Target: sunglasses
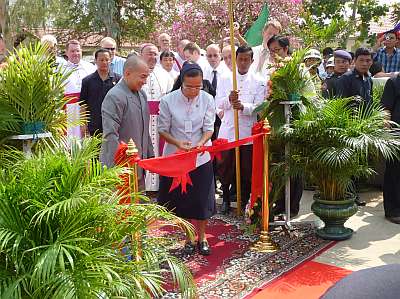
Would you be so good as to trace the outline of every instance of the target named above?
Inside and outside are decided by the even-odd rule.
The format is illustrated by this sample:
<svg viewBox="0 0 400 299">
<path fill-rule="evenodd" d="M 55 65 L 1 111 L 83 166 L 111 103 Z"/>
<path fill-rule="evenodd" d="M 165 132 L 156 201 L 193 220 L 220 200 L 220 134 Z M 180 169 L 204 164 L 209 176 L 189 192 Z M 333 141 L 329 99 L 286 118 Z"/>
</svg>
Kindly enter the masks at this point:
<svg viewBox="0 0 400 299">
<path fill-rule="evenodd" d="M 103 48 L 110 51 L 113 51 L 117 49 L 114 47 L 110 48 Z"/>
</svg>

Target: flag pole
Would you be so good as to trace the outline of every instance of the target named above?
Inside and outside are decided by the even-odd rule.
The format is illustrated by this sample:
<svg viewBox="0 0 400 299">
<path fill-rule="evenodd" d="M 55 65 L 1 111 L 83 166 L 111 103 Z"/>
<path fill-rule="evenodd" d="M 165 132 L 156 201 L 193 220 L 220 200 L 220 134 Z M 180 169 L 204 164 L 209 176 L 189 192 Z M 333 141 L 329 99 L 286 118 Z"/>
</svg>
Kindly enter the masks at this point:
<svg viewBox="0 0 400 299">
<path fill-rule="evenodd" d="M 234 17 L 233 0 L 228 0 L 229 19 L 230 31 L 230 40 L 232 61 L 233 89 L 235 91 L 237 91 L 237 87 L 236 64 L 236 55 L 234 39 Z M 237 209 L 237 215 L 240 216 L 241 214 L 241 182 L 240 159 L 240 151 L 239 147 L 236 147 L 235 150 L 236 179 Z M 239 125 L 238 110 L 234 108 L 234 120 L 235 136 L 235 140 L 239 140 Z"/>
</svg>

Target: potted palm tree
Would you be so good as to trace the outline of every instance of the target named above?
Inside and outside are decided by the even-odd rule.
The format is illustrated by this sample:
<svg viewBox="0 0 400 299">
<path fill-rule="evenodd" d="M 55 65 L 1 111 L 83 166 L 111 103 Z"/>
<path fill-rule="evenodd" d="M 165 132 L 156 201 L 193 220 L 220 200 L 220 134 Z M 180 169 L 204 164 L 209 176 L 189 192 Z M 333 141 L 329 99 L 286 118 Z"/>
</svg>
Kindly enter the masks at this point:
<svg viewBox="0 0 400 299">
<path fill-rule="evenodd" d="M 61 71 L 54 65 L 54 58 L 50 56 L 46 45 L 36 44 L 22 45 L 11 55 L 7 59 L 7 66 L 0 71 L 0 140 L 8 137 L 12 135 L 27 134 L 39 134 L 45 132 L 49 132 L 56 133 L 62 131 L 66 125 L 66 117 L 62 110 L 68 99 L 64 95 L 64 89 L 65 83 L 70 73 Z"/>
<path fill-rule="evenodd" d="M 318 235 L 324 239 L 337 240 L 342 240 L 350 238 L 353 232 L 350 228 L 343 226 L 347 219 L 356 213 L 357 207 L 354 202 L 354 193 L 350 192 L 352 183 L 355 178 L 371 176 L 374 172 L 369 164 L 371 158 L 381 155 L 388 160 L 396 157 L 400 146 L 400 136 L 396 135 L 394 130 L 385 126 L 385 113 L 379 104 L 375 102 L 370 105 L 362 104 L 355 108 L 352 104 L 353 99 L 335 99 L 324 102 L 318 107 L 312 105 L 301 111 L 292 124 L 283 130 L 283 137 L 290 145 L 290 170 L 295 174 L 304 173 L 317 188 L 312 207 L 313 211 L 326 225 L 317 231 Z"/>
<path fill-rule="evenodd" d="M 117 205 L 120 199 L 115 187 L 120 181 L 119 176 L 122 170 L 118 168 L 107 169 L 102 167 L 98 159 L 100 139 L 84 139 L 81 144 L 74 144 L 57 142 L 48 147 L 42 144 L 30 158 L 17 151 L 1 152 L 0 159 L 0 298 L 30 298 L 158 298 L 163 296 L 165 284 L 180 286 L 182 298 L 194 298 L 195 290 L 191 274 L 185 266 L 168 252 L 168 243 L 172 241 L 150 233 L 148 224 L 157 220 L 158 225 L 175 223 L 179 227 L 191 231 L 188 223 L 175 216 L 160 206 L 153 204 L 129 205 Z M 166 281 L 169 276 L 173 281 Z"/>
</svg>

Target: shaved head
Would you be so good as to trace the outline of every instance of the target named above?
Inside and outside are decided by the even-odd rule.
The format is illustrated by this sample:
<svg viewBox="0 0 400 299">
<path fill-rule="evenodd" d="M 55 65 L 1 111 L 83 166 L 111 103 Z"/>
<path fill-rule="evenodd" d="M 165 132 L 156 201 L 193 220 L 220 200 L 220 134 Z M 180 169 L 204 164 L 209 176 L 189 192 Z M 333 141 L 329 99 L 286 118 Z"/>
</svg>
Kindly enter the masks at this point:
<svg viewBox="0 0 400 299">
<path fill-rule="evenodd" d="M 140 57 L 138 56 L 132 55 L 134 56 L 131 56 L 125 61 L 123 70 L 124 72 L 127 70 L 133 71 L 137 70 L 140 66 L 145 65 L 147 66 L 146 62 Z"/>
<path fill-rule="evenodd" d="M 135 91 L 139 91 L 146 82 L 149 74 L 149 69 L 146 62 L 140 57 L 136 56 L 130 56 L 126 61 L 124 65 L 124 73 L 123 78 L 130 90 Z"/>
</svg>

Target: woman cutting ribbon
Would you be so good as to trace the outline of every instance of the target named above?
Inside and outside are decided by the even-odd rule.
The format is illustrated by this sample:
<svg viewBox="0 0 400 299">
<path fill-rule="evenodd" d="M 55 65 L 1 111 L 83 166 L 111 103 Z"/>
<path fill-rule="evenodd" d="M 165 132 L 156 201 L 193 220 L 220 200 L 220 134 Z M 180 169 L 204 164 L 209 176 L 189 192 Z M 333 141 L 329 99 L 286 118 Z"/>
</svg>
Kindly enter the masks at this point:
<svg viewBox="0 0 400 299">
<path fill-rule="evenodd" d="M 172 154 L 178 151 L 188 151 L 193 148 L 211 144 L 210 139 L 213 133 L 216 110 L 213 97 L 203 91 L 203 74 L 200 66 L 194 63 L 186 63 L 181 70 L 180 78 L 182 83 L 181 88 L 170 93 L 161 99 L 158 126 L 159 134 L 167 141 L 163 151 L 164 156 Z M 197 232 L 199 253 L 203 255 L 209 255 L 211 251 L 205 236 L 207 221 L 215 212 L 215 193 L 212 163 L 209 152 L 197 155 L 196 168 L 188 174 L 192 183 L 184 194 L 179 187 L 169 192 L 172 182 L 172 178 L 166 177 L 160 177 L 160 185 L 158 202 L 172 210 L 179 216 L 188 220 L 196 220 Z M 187 254 L 193 254 L 196 249 L 195 242 L 188 237 L 184 249 Z"/>
</svg>

